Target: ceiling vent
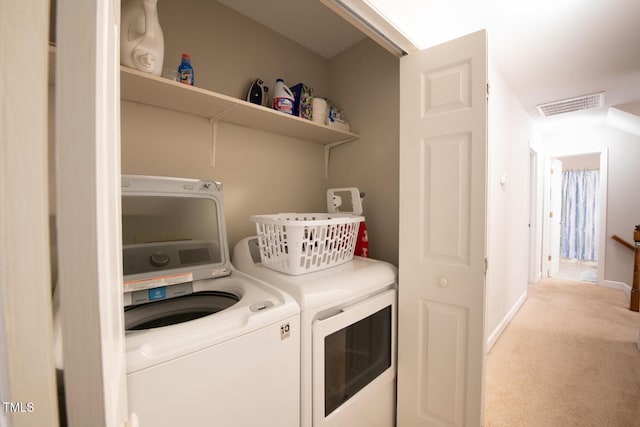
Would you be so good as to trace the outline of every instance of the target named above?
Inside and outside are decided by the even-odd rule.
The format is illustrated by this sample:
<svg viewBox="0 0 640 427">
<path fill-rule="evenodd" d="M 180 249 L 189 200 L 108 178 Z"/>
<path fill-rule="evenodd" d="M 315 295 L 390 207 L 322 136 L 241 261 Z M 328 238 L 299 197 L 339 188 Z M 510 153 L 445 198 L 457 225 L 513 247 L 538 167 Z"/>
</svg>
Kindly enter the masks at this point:
<svg viewBox="0 0 640 427">
<path fill-rule="evenodd" d="M 601 107 L 604 105 L 604 92 L 594 94 L 586 95 L 573 98 L 556 101 L 544 104 L 538 105 L 537 108 L 541 115 L 546 117 L 554 115 L 583 110 L 592 108 Z"/>
</svg>

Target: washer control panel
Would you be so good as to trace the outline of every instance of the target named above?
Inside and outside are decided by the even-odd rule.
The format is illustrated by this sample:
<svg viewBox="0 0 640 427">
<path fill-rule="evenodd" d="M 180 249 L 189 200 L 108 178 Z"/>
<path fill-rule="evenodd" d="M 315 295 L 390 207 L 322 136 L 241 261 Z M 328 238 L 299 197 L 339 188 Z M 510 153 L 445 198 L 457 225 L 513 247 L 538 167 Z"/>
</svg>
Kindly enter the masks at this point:
<svg viewBox="0 0 640 427">
<path fill-rule="evenodd" d="M 193 284 L 189 282 L 171 286 L 160 287 L 132 292 L 128 294 L 131 300 L 129 301 L 125 301 L 125 306 L 132 305 L 137 305 L 160 300 L 173 298 L 186 295 L 193 293 Z"/>
<path fill-rule="evenodd" d="M 127 245 L 123 247 L 123 271 L 126 276 L 136 274 L 151 272 L 166 269 L 172 269 L 219 263 L 221 260 L 221 255 L 216 242 L 203 242 L 185 241 L 183 242 L 155 243 L 132 245 Z"/>
</svg>

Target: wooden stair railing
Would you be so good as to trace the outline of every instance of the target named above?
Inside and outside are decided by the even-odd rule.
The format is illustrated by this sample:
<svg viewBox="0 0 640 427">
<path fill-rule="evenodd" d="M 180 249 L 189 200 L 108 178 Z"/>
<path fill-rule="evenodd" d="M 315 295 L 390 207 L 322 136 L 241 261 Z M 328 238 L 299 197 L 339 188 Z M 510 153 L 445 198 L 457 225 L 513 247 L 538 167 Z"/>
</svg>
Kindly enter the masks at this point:
<svg viewBox="0 0 640 427">
<path fill-rule="evenodd" d="M 633 281 L 630 298 L 630 310 L 636 312 L 640 311 L 640 225 L 636 225 L 634 232 L 634 238 L 635 246 L 615 234 L 611 236 L 612 239 L 620 243 L 624 246 L 635 251 L 635 257 L 633 275 Z"/>
<path fill-rule="evenodd" d="M 611 238 L 631 250 L 635 250 L 635 246 L 622 238 L 615 234 L 614 233 L 611 237 Z"/>
<path fill-rule="evenodd" d="M 637 312 L 640 311 L 640 225 L 636 225 L 634 231 L 635 253 L 635 257 L 633 277 L 633 284 L 631 294 L 630 310 Z"/>
</svg>

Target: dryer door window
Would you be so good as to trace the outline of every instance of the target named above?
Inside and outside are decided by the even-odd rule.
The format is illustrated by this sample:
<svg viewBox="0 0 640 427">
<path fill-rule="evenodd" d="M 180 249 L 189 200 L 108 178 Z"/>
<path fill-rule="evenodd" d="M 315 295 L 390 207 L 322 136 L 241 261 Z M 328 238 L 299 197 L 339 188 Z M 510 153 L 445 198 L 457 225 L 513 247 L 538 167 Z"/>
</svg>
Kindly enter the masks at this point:
<svg viewBox="0 0 640 427">
<path fill-rule="evenodd" d="M 395 375 L 395 303 L 396 293 L 392 290 L 366 300 L 352 307 L 345 308 L 338 315 L 314 323 L 313 400 L 314 425 L 321 425 L 333 417 L 341 417 L 340 413 L 348 411 L 347 407 L 369 388 L 375 388 L 375 382 L 384 380 Z"/>
</svg>

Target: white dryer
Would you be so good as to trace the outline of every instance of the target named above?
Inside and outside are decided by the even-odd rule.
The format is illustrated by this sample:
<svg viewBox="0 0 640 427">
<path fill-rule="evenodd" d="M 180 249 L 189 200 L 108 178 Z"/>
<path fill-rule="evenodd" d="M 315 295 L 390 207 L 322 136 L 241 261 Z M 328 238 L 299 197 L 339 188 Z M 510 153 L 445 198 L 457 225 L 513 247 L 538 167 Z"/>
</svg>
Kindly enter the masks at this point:
<svg viewBox="0 0 640 427">
<path fill-rule="evenodd" d="M 231 265 L 226 235 L 221 184 L 217 182 L 158 177 L 122 176 L 122 220 L 127 379 L 129 411 L 137 415 L 141 426 L 255 426 L 260 425 L 299 426 L 299 391 L 300 311 L 296 301 L 285 293 L 235 270 Z"/>
<path fill-rule="evenodd" d="M 233 263 L 239 270 L 275 286 L 293 296 L 301 306 L 301 386 L 300 390 L 301 420 L 300 425 L 304 427 L 336 426 L 363 427 L 390 427 L 395 425 L 396 383 L 396 335 L 397 269 L 389 263 L 359 257 L 338 266 L 307 274 L 293 276 L 270 269 L 262 265 L 257 237 L 242 239 L 234 248 Z"/>
</svg>

